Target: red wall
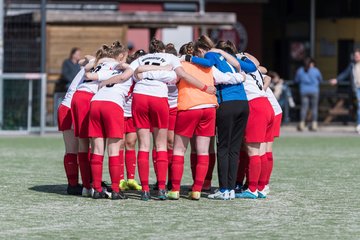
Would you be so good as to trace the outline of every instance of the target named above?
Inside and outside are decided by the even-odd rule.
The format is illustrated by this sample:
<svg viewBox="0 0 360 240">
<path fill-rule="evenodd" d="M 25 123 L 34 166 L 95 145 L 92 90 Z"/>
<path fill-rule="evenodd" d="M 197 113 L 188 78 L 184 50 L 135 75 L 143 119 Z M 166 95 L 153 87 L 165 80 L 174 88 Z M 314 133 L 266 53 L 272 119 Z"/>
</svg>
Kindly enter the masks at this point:
<svg viewBox="0 0 360 240">
<path fill-rule="evenodd" d="M 134 51 L 141 49 L 148 51 L 148 47 L 150 40 L 150 34 L 149 29 L 145 28 L 129 28 L 127 34 L 127 41 L 133 43 L 134 47 Z M 144 11 L 153 12 L 159 12 L 163 11 L 163 5 L 158 3 L 145 4 L 141 3 L 142 4 L 132 3 L 123 3 L 119 4 L 119 11 L 126 12 Z M 162 35 L 161 34 L 161 29 L 159 29 L 156 33 L 156 37 L 157 39 L 161 39 Z"/>
</svg>

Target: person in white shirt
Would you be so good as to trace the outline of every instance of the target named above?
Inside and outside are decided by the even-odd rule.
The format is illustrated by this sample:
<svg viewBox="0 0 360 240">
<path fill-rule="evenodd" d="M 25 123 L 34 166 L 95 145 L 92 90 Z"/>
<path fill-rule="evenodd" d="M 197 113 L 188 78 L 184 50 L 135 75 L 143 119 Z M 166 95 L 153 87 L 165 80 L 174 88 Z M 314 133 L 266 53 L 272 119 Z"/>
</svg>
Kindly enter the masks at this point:
<svg viewBox="0 0 360 240">
<path fill-rule="evenodd" d="M 166 84 L 156 80 L 148 80 L 144 79 L 136 83 L 134 90 L 133 99 L 132 112 L 135 122 L 139 141 L 138 166 L 141 183 L 143 189 L 141 199 L 146 201 L 150 199 L 149 184 L 149 162 L 150 140 L 150 127 L 153 127 L 155 138 L 157 154 L 157 164 L 159 188 L 158 195 L 158 199 L 166 199 L 165 185 L 168 165 L 167 148 L 167 134 L 169 109 L 167 99 L 168 92 Z M 141 57 L 130 64 L 130 67 L 125 70 L 124 74 L 112 78 L 101 83 L 100 87 L 110 84 L 120 82 L 130 77 L 139 66 L 144 65 L 155 65 L 160 66 L 171 65 L 177 76 L 183 78 L 196 87 L 211 94 L 215 94 L 216 89 L 212 86 L 207 86 L 184 71 L 178 58 L 170 54 L 164 53 L 165 45 L 160 41 L 153 38 L 149 47 L 151 53 Z"/>
<path fill-rule="evenodd" d="M 73 123 L 71 113 L 71 101 L 74 93 L 77 87 L 84 79 L 85 70 L 92 67 L 92 63 L 89 63 L 89 57 L 94 60 L 92 56 L 87 56 L 86 55 L 87 59 L 82 59 L 81 62 L 82 67 L 72 81 L 69 87 L 63 100 L 59 106 L 57 112 L 58 130 L 62 132 L 65 147 L 64 164 L 65 172 L 68 180 L 67 193 L 71 195 L 81 195 L 82 191 L 82 187 L 79 183 L 79 172 L 77 159 L 78 147 L 78 140 L 74 134 Z"/>
<path fill-rule="evenodd" d="M 264 190 L 266 183 L 266 167 L 265 163 L 267 162 L 266 153 L 266 144 L 272 137 L 272 128 L 274 116 L 274 112 L 267 97 L 266 93 L 264 90 L 264 77 L 259 70 L 248 74 L 244 84 L 245 91 L 249 102 L 249 116 L 245 131 L 245 148 L 249 158 L 239 160 L 244 161 L 248 168 L 246 176 L 248 187 L 244 192 L 235 194 L 237 198 L 249 198 L 253 199 L 258 198 L 265 198 L 266 194 Z M 240 163 L 238 171 L 241 171 L 241 166 L 245 165 Z"/>
<path fill-rule="evenodd" d="M 85 79 L 78 86 L 72 98 L 71 105 L 71 110 L 74 128 L 75 137 L 78 137 L 78 160 L 82 181 L 83 186 L 83 190 L 82 195 L 86 197 L 91 197 L 91 171 L 89 155 L 89 137 L 88 133 L 89 123 L 89 118 L 90 102 L 92 98 L 97 91 L 98 87 L 98 81 L 94 81 L 90 80 L 85 77 Z M 92 64 L 97 66 L 89 71 L 95 73 L 100 70 L 102 66 L 97 64 L 101 59 L 106 58 L 111 56 L 110 52 L 111 48 L 107 45 L 103 45 L 96 53 L 96 57 L 95 62 Z"/>
</svg>

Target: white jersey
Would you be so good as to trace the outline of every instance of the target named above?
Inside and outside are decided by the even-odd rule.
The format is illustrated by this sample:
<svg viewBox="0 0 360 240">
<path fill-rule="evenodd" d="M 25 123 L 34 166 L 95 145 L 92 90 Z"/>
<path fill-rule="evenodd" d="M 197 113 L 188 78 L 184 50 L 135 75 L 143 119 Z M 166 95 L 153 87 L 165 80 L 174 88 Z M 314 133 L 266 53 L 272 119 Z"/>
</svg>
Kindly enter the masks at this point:
<svg viewBox="0 0 360 240">
<path fill-rule="evenodd" d="M 250 73 L 246 74 L 246 79 L 243 83 L 246 94 L 248 101 L 252 100 L 253 99 L 262 97 L 266 97 L 266 92 L 265 94 L 263 83 L 263 79 L 260 72 L 258 71 L 257 71 Z"/>
<path fill-rule="evenodd" d="M 77 88 L 77 90 L 82 91 L 90 92 L 91 93 L 96 94 L 98 90 L 98 84 L 100 80 L 100 78 L 99 77 L 99 81 L 95 81 L 87 80 L 85 79 Z M 96 66 L 91 72 L 95 72 L 96 73 L 100 71 L 101 70 L 106 70 L 111 71 L 115 69 L 115 68 L 119 63 L 114 60 L 115 61 L 110 61 L 102 63 Z M 105 80 L 107 79 L 102 79 Z"/>
<path fill-rule="evenodd" d="M 79 84 L 80 84 L 83 82 L 85 74 L 85 68 L 82 67 L 75 77 L 74 78 L 71 83 L 61 104 L 67 106 L 65 107 L 71 108 L 71 104 L 72 98 Z"/>
<path fill-rule="evenodd" d="M 150 53 L 152 54 L 147 54 L 135 60 L 130 64 L 130 68 L 134 71 L 141 65 L 151 65 L 160 66 L 171 65 L 173 66 L 173 70 L 179 67 L 182 67 L 180 60 L 175 56 L 171 54 L 165 53 Z M 145 78 L 136 83 L 134 89 L 134 93 L 137 93 L 151 96 L 160 97 L 168 97 L 168 88 L 166 83 L 156 80 L 157 79 L 151 80 Z"/>
<path fill-rule="evenodd" d="M 94 96 L 91 101 L 108 101 L 113 102 L 117 104 L 122 108 L 124 107 L 125 99 L 127 96 L 130 90 L 130 88 L 132 84 L 132 79 L 130 79 L 126 81 L 121 83 L 113 84 L 105 86 L 98 91 Z M 97 73 L 98 75 L 99 81 L 103 81 L 108 79 L 114 76 L 122 73 L 122 72 L 105 67 L 105 68 L 100 69 Z M 111 65 L 115 66 L 115 62 Z"/>
<path fill-rule="evenodd" d="M 269 86 L 266 91 L 266 95 L 274 111 L 275 116 L 281 114 L 282 112 L 281 106 L 279 104 L 275 96 Z"/>
</svg>

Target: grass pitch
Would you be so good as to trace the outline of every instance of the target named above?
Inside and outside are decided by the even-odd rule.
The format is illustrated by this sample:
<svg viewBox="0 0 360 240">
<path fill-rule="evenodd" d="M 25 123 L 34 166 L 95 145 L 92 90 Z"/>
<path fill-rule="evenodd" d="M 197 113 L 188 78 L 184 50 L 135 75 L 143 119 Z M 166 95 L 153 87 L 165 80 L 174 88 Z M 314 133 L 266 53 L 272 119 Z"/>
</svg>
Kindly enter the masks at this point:
<svg viewBox="0 0 360 240">
<path fill-rule="evenodd" d="M 186 239 L 360 239 L 360 137 L 285 137 L 276 141 L 274 154 L 275 164 L 271 184 L 271 192 L 267 200 L 211 201 L 204 198 L 197 202 L 187 200 L 183 198 L 178 201 L 155 201 L 143 202 L 136 199 L 130 199 L 122 201 L 96 200 L 66 195 L 66 181 L 62 161 L 64 149 L 61 138 L 55 137 L 40 138 L 36 137 L 2 137 L 0 141 L 0 175 L 2 191 L 0 198 L 0 238 L 11 239 Z M 190 177 L 189 159 L 187 159 L 183 184 L 187 185 L 191 184 Z M 104 163 L 104 180 L 110 180 L 107 171 L 107 161 Z M 154 174 L 151 170 L 151 182 L 155 182 Z M 216 176 L 213 183 L 217 183 Z"/>
</svg>

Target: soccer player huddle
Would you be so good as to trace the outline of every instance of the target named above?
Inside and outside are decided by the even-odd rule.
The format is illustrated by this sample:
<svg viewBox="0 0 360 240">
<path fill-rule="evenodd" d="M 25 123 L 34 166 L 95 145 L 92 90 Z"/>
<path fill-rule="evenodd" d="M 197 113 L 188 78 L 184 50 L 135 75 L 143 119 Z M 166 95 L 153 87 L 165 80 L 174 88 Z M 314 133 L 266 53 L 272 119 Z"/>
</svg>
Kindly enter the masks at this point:
<svg viewBox="0 0 360 240">
<path fill-rule="evenodd" d="M 175 200 L 179 199 L 186 151 L 190 142 L 191 148 L 190 162 L 193 182 L 188 197 L 192 200 L 200 200 L 202 190 L 210 192 L 206 197 L 210 199 L 231 200 L 237 198 L 257 199 L 266 197 L 269 192 L 269 182 L 273 166 L 272 145 L 275 137 L 279 137 L 282 111 L 269 86 L 272 79 L 266 75 L 267 71 L 254 56 L 247 53 L 239 53 L 231 41 L 220 41 L 215 45 L 208 36 L 201 36 L 197 41 L 184 44 L 178 53 L 173 44 L 166 44 L 156 39 L 152 39 L 149 46 L 149 53 L 139 50 L 129 57 L 127 47 L 116 41 L 111 45 L 103 45 L 97 51 L 95 56 L 87 56 L 80 61 L 82 68 L 72 82 L 63 101 L 58 109 L 58 125 L 63 134 L 66 152 L 64 158 L 64 166 L 68 181 L 68 194 L 95 198 L 127 199 L 125 192 L 130 189 L 141 191 L 141 200 L 148 201 L 151 197 L 149 183 L 149 160 L 151 151 L 157 181 L 155 185 L 156 199 L 164 200 L 168 199 Z M 102 180 L 104 152 L 107 151 L 111 187 L 106 185 Z M 211 181 L 216 160 L 219 183 L 218 189 L 211 193 Z M 135 179 L 136 165 L 141 185 Z M 79 185 L 79 168 L 82 182 Z M 135 147 L 138 143 L 137 154 Z"/>
</svg>

